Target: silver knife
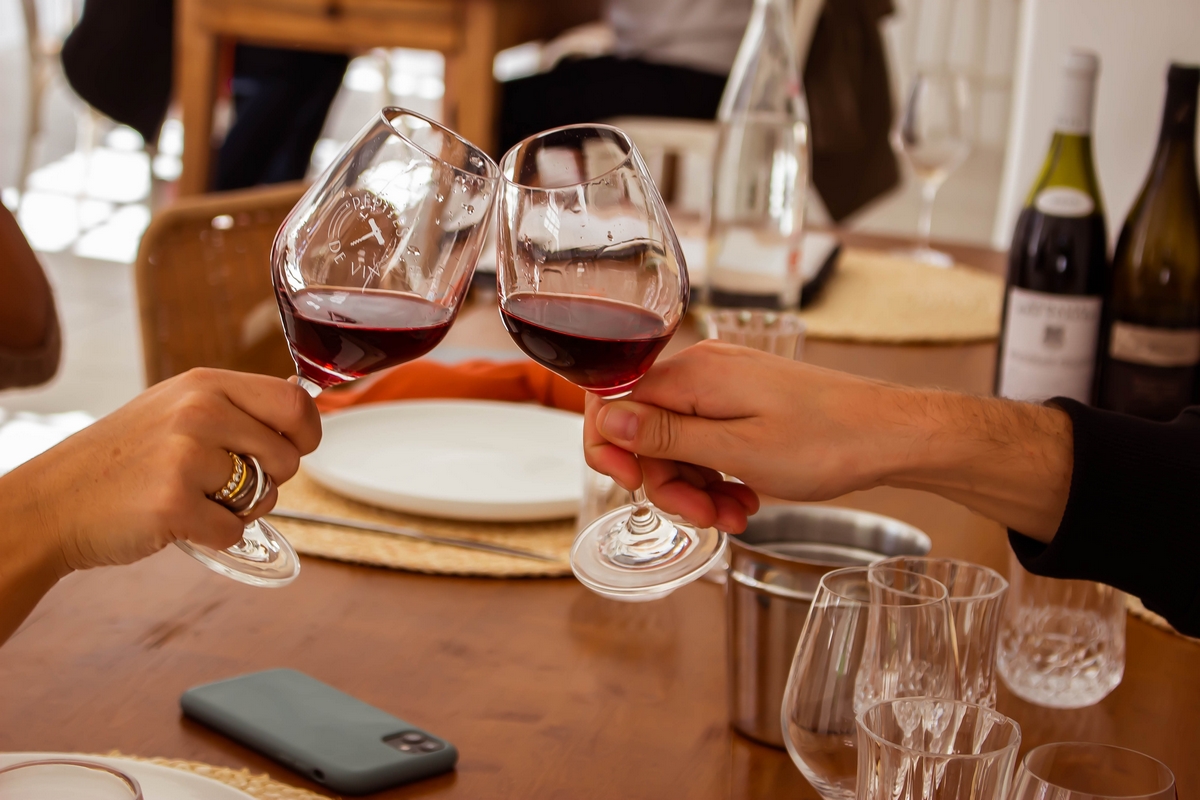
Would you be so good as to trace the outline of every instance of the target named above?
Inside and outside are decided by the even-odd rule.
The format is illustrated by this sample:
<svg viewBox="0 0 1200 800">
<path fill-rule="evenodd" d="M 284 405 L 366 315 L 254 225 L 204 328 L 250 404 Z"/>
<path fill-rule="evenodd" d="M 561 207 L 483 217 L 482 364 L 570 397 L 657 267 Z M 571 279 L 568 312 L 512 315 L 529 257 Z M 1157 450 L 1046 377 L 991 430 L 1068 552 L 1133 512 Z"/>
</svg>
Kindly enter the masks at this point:
<svg viewBox="0 0 1200 800">
<path fill-rule="evenodd" d="M 274 508 L 267 515 L 293 520 L 323 524 L 365 531 L 390 534 L 432 543 L 554 563 L 562 559 L 535 552 L 471 540 L 440 536 L 421 532 L 414 529 L 376 523 L 366 523 L 348 519 L 331 517 L 288 509 Z"/>
</svg>

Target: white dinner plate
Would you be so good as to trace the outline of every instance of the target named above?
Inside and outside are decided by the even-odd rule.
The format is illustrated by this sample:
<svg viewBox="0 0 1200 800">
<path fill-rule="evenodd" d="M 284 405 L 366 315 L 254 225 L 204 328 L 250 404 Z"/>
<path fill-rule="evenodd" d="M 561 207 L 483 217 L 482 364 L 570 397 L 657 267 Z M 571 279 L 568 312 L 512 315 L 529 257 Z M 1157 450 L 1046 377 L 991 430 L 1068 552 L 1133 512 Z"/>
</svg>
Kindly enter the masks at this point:
<svg viewBox="0 0 1200 800">
<path fill-rule="evenodd" d="M 145 800 L 254 800 L 249 795 L 215 780 L 192 773 L 153 764 L 127 759 L 67 753 L 0 753 L 0 767 L 24 761 L 48 759 L 68 759 L 98 762 L 114 767 L 133 777 L 140 783 Z"/>
<path fill-rule="evenodd" d="M 462 520 L 529 521 L 565 518 L 577 513 L 583 482 L 582 417 L 578 414 L 526 404 L 469 400 L 381 402 L 330 414 L 323 418 L 323 439 L 318 449 L 303 460 L 304 470 L 320 484 L 348 498 L 400 511 Z"/>
</svg>

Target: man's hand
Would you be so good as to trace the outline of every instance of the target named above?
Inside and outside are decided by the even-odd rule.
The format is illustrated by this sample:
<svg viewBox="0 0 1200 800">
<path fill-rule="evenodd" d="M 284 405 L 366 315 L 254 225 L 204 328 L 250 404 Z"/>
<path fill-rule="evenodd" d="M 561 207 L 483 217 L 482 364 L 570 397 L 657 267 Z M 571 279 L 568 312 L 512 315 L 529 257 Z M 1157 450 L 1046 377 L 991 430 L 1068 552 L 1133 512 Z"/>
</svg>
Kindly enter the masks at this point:
<svg viewBox="0 0 1200 800">
<path fill-rule="evenodd" d="M 1034 537 L 1048 540 L 1058 527 L 1071 481 L 1072 445 L 1069 417 L 1055 409 L 938 391 L 912 389 L 856 377 L 709 340 L 655 364 L 626 399 L 606 403 L 589 397 L 585 421 L 585 453 L 588 464 L 629 489 L 644 481 L 648 496 L 662 509 L 700 523 L 739 533 L 758 506 L 757 493 L 798 501 L 824 500 L 883 484 L 924 489 L 942 494 Z M 720 472 L 738 478 L 745 486 L 721 480 Z"/>
</svg>

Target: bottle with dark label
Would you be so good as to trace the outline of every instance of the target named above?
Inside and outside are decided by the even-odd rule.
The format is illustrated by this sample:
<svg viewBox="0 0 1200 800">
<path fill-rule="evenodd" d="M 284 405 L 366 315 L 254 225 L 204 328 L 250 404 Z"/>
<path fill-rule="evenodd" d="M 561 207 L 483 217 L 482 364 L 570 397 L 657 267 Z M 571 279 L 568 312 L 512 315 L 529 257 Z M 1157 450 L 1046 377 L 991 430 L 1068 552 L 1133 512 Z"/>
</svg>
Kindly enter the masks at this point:
<svg viewBox="0 0 1200 800">
<path fill-rule="evenodd" d="M 1196 140 L 1197 96 L 1200 85 L 1200 67 L 1170 65 L 1161 131 L 1149 175 L 1120 232 L 1114 255 L 1102 354 L 1098 406 L 1155 420 L 1171 420 L 1185 407 L 1196 402 L 1200 341 L 1200 187 L 1197 180 Z"/>
<path fill-rule="evenodd" d="M 996 373 L 996 395 L 1037 402 L 1057 395 L 1085 402 L 1091 401 L 1107 267 L 1107 235 L 1102 203 L 1092 158 L 1091 127 L 1098 59 L 1091 53 L 1071 52 L 1064 61 L 1062 98 L 1050 148 L 1017 222 L 1010 251 L 1004 315 Z"/>
</svg>

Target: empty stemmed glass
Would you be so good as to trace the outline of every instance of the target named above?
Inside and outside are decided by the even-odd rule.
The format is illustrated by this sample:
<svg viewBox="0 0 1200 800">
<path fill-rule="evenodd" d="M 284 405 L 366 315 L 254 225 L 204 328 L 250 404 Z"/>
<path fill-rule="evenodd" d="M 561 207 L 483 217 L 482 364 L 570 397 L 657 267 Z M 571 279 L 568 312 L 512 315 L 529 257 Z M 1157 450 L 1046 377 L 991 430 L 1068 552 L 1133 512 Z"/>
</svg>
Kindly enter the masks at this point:
<svg viewBox="0 0 1200 800">
<path fill-rule="evenodd" d="M 448 331 L 465 296 L 489 223 L 497 182 L 496 166 L 482 151 L 443 126 L 414 112 L 389 106 L 362 129 L 304 195 L 278 230 L 272 249 L 272 274 L 280 313 L 301 386 L 314 396 L 323 389 L 420 357 L 437 345 Z M 292 581 L 300 569 L 297 556 L 286 540 L 269 524 L 261 519 L 246 526 L 243 542 L 224 551 L 180 541 L 179 546 L 216 571 L 246 583 L 275 587 Z"/>
<path fill-rule="evenodd" d="M 828 572 L 821 579 L 794 655 L 781 709 L 781 725 L 787 749 L 797 767 L 825 800 L 850 800 L 854 798 L 858 765 L 856 715 L 878 702 L 900 697 L 925 697 L 955 699 L 958 693 L 955 648 L 945 587 L 930 577 L 888 567 L 853 567 Z"/>
<path fill-rule="evenodd" d="M 938 191 L 949 175 L 964 162 L 970 151 L 970 88 L 966 77 L 947 71 L 917 71 L 905 101 L 895 140 L 898 148 L 910 164 L 921 183 L 921 207 L 918 224 L 919 247 L 903 254 L 923 262 L 938 266 L 951 266 L 954 260 L 948 255 L 930 247 L 933 206 Z"/>
<path fill-rule="evenodd" d="M 1017 772 L 1010 800 L 1177 800 L 1178 796 L 1174 775 L 1166 765 L 1154 758 L 1126 748 L 1092 743 L 1070 742 L 1043 745 L 1028 751 Z"/>
<path fill-rule="evenodd" d="M 638 152 L 626 133 L 606 125 L 575 125 L 542 132 L 516 145 L 502 158 L 499 209 L 498 291 L 503 323 L 518 346 L 534 360 L 591 393 L 608 400 L 628 395 L 675 332 L 687 309 L 689 283 L 684 259 L 663 203 Z M 670 519 L 655 510 L 639 487 L 632 503 L 603 515 L 580 532 L 571 551 L 572 568 L 579 580 L 595 592 L 617 599 L 642 600 L 659 597 L 703 575 L 725 550 L 724 534 Z"/>
</svg>

